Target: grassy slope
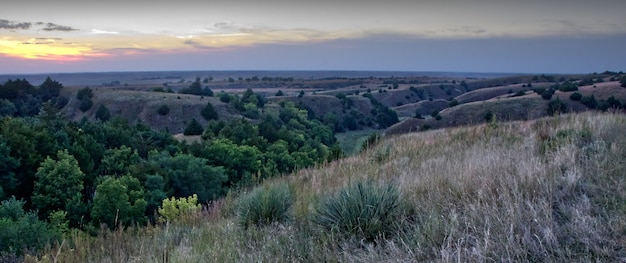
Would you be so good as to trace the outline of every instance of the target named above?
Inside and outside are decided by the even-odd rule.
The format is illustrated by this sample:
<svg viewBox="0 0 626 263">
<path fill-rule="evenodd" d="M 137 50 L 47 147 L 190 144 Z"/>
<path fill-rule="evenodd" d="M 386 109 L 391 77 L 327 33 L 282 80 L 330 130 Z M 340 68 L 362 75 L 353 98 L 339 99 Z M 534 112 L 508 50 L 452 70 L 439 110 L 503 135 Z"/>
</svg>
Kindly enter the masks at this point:
<svg viewBox="0 0 626 263">
<path fill-rule="evenodd" d="M 399 262 L 434 261 L 440 262 L 511 261 L 567 262 L 578 261 L 622 261 L 626 259 L 626 135 L 626 115 L 585 113 L 537 120 L 437 130 L 388 138 L 364 153 L 334 162 L 320 168 L 303 170 L 293 175 L 265 183 L 288 182 L 294 194 L 293 221 L 286 224 L 243 230 L 235 225 L 232 210 L 234 195 L 220 202 L 196 221 L 186 224 L 153 227 L 138 231 L 116 232 L 96 238 L 70 235 L 63 245 L 46 251 L 45 259 L 56 259 L 60 262 L 162 262 L 162 256 L 167 255 L 169 262 Z M 317 200 L 356 180 L 371 180 L 398 185 L 417 213 L 414 219 L 401 233 L 376 244 L 341 238 L 318 231 L 309 222 L 313 207 Z"/>
<path fill-rule="evenodd" d="M 69 118 L 77 121 L 84 117 L 93 120 L 95 119 L 95 114 L 100 105 L 105 105 L 109 110 L 113 116 L 120 116 L 132 123 L 142 122 L 157 130 L 168 131 L 173 134 L 182 133 L 187 125 L 192 119 L 196 119 L 203 127 L 207 122 L 200 114 L 205 105 L 210 102 L 214 107 L 221 119 L 231 119 L 240 116 L 234 108 L 230 105 L 222 102 L 216 97 L 204 97 L 192 95 L 143 91 L 126 90 L 114 88 L 104 88 L 92 88 L 94 92 L 93 105 L 89 110 L 83 113 L 79 110 L 78 101 L 76 97 L 77 88 L 67 88 L 63 90 L 62 96 L 69 98 L 69 104 L 63 109 L 63 113 Z M 164 116 L 158 114 L 157 109 L 162 105 L 167 105 L 170 109 L 170 113 Z"/>
</svg>

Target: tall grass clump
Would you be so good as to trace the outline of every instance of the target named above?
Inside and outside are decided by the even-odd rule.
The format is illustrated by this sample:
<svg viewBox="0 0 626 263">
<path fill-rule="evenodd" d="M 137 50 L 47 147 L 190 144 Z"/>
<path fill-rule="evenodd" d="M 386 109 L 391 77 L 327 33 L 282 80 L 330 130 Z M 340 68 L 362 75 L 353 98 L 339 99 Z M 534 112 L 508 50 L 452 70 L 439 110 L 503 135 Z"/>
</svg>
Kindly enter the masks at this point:
<svg viewBox="0 0 626 263">
<path fill-rule="evenodd" d="M 291 208 L 294 202 L 293 196 L 288 184 L 284 183 L 279 184 L 265 185 L 258 187 L 251 192 L 241 197 L 238 201 L 235 208 L 237 224 L 245 229 L 252 225 L 257 226 L 262 226 L 269 225 L 273 223 L 279 223 L 288 221 L 291 217 Z"/>
<path fill-rule="evenodd" d="M 409 206 L 402 198 L 398 189 L 394 184 L 377 184 L 371 181 L 365 182 L 360 181 L 351 184 L 335 193 L 321 200 L 317 206 L 311 221 L 322 228 L 322 229 L 348 237 L 350 236 L 369 241 L 373 241 L 393 236 L 399 230 L 405 216 L 409 214 Z"/>
</svg>

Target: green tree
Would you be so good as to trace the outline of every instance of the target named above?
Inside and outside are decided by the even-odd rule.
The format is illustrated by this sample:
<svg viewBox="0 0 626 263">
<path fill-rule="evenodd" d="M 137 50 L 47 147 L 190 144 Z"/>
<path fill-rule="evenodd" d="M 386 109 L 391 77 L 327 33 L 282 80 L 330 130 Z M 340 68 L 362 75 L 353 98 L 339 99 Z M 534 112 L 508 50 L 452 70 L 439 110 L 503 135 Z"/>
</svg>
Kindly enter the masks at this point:
<svg viewBox="0 0 626 263">
<path fill-rule="evenodd" d="M 197 77 L 193 83 L 187 88 L 181 89 L 179 93 L 184 94 L 202 95 L 202 87 L 199 76 Z"/>
<path fill-rule="evenodd" d="M 167 175 L 168 179 L 167 185 L 171 188 L 174 196 L 181 197 L 197 194 L 200 202 L 205 202 L 219 197 L 223 194 L 222 185 L 227 181 L 227 177 L 221 167 L 213 167 L 208 165 L 206 159 L 200 158 L 187 154 L 177 154 L 173 157 L 167 152 L 163 151 L 161 152 L 152 152 L 149 154 L 148 161 L 156 170 L 160 174 Z"/>
<path fill-rule="evenodd" d="M 96 119 L 98 119 L 104 122 L 108 121 L 111 117 L 111 114 L 107 107 L 102 104 L 101 104 L 97 110 L 95 115 Z"/>
<path fill-rule="evenodd" d="M 76 98 L 79 100 L 90 99 L 93 97 L 93 90 L 88 87 L 86 87 L 81 89 L 77 92 Z"/>
<path fill-rule="evenodd" d="M 5 200 L 0 203 L 0 254 L 8 253 L 20 255 L 23 251 L 30 251 L 42 249 L 45 245 L 54 241 L 58 241 L 61 237 L 59 233 L 43 221 L 40 221 L 35 213 L 25 211 L 24 207 L 25 201 L 12 198 Z"/>
<path fill-rule="evenodd" d="M 80 169 L 77 160 L 66 150 L 57 152 L 57 160 L 47 157 L 36 172 L 36 180 L 34 186 L 32 201 L 35 208 L 39 209 L 40 214 L 46 217 L 53 211 L 66 209 L 66 205 L 75 195 L 83 190 L 83 182 L 84 174 Z"/>
<path fill-rule="evenodd" d="M 0 99 L 0 117 L 8 116 L 12 116 L 17 112 L 17 108 L 15 106 L 11 101 L 4 99 Z"/>
<path fill-rule="evenodd" d="M 16 189 L 18 181 L 15 177 L 14 169 L 20 165 L 19 161 L 10 155 L 11 151 L 10 147 L 3 141 L 0 141 L 0 199 L 4 199 L 5 195 L 5 191 L 13 192 Z"/>
<path fill-rule="evenodd" d="M 202 109 L 201 114 L 205 120 L 217 120 L 218 118 L 218 114 L 215 110 L 212 104 L 210 102 Z"/>
<path fill-rule="evenodd" d="M 582 99 L 583 95 L 577 92 L 575 92 L 570 95 L 570 99 L 573 101 L 580 101 Z"/>
<path fill-rule="evenodd" d="M 147 203 L 144 199 L 144 191 L 138 179 L 128 176 L 123 176 L 119 178 L 106 177 L 102 183 L 98 185 L 93 202 L 93 207 L 91 212 L 91 216 L 94 224 L 99 225 L 104 224 L 111 229 L 113 229 L 120 225 L 127 226 L 133 223 L 142 224 L 146 222 L 148 218 L 144 215 Z"/>
<path fill-rule="evenodd" d="M 63 87 L 63 85 L 58 82 L 53 80 L 48 76 L 45 80 L 39 87 L 39 92 L 44 102 L 59 96 L 60 91 Z"/>
<path fill-rule="evenodd" d="M 192 120 L 185 129 L 184 131 L 184 135 L 200 135 L 202 134 L 204 130 L 202 126 L 194 119 L 192 119 Z"/>
<path fill-rule="evenodd" d="M 131 166 L 140 163 L 140 158 L 138 152 L 127 146 L 124 145 L 119 148 L 107 149 L 104 153 L 103 158 L 101 162 L 101 175 L 107 175 L 120 176 L 129 173 Z"/>
<path fill-rule="evenodd" d="M 566 103 L 557 98 L 557 99 L 550 101 L 548 105 L 547 113 L 551 116 L 555 115 L 556 114 L 566 113 L 568 109 L 568 107 Z"/>
<path fill-rule="evenodd" d="M 158 114 L 163 116 L 168 114 L 170 111 L 169 107 L 165 104 L 162 104 L 157 110 L 157 112 Z"/>
</svg>

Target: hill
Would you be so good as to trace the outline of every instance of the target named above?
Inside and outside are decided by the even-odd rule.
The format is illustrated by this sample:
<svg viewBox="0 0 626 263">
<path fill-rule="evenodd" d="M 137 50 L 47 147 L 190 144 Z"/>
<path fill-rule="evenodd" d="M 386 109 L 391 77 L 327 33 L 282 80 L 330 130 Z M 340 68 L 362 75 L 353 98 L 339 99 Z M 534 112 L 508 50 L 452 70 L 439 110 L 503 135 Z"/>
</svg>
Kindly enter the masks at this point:
<svg viewBox="0 0 626 263">
<path fill-rule="evenodd" d="M 121 231 L 95 237 L 73 236 L 66 242 L 46 250 L 43 258 L 52 258 L 63 262 L 142 261 L 199 262 L 209 260 L 224 262 L 253 262 L 262 261 L 285 262 L 422 262 L 528 261 L 555 262 L 623 261 L 626 257 L 626 197 L 624 190 L 626 162 L 625 116 L 618 114 L 583 113 L 523 121 L 443 129 L 384 138 L 359 155 L 336 161 L 319 168 L 302 170 L 292 175 L 267 181 L 253 190 L 241 192 L 209 205 L 203 213 L 184 221 L 145 229 Z M 242 203 L 262 199 L 258 206 L 280 207 L 288 199 L 287 210 L 269 210 L 276 217 L 267 217 L 267 224 L 253 223 L 251 213 L 242 213 Z M 372 200 L 377 206 L 358 206 Z M 388 229 L 380 222 L 394 222 Z M 350 213 L 357 206 L 360 213 Z"/>
</svg>

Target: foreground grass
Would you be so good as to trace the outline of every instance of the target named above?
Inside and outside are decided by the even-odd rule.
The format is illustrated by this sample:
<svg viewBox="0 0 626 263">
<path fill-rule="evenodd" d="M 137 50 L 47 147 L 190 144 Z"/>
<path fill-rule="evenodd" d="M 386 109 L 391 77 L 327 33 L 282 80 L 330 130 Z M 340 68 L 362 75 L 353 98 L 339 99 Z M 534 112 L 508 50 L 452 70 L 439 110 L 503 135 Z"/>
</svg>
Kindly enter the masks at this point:
<svg viewBox="0 0 626 263">
<path fill-rule="evenodd" d="M 245 228 L 238 226 L 234 210 L 238 199 L 233 196 L 219 202 L 201 216 L 184 223 L 105 233 L 97 237 L 88 237 L 80 233 L 68 234 L 64 242 L 44 250 L 40 256 L 25 256 L 26 262 L 380 262 L 406 262 L 429 261 L 446 262 L 491 261 L 580 262 L 598 261 L 621 262 L 626 261 L 626 135 L 626 117 L 622 115 L 587 113 L 525 122 L 503 123 L 411 134 L 385 139 L 361 154 L 334 162 L 322 168 L 303 170 L 293 175 L 264 183 L 270 185 L 287 183 L 294 197 L 288 221 L 261 226 Z M 404 220 L 395 234 L 382 236 L 374 241 L 324 230 L 313 222 L 317 205 L 357 182 L 366 182 L 394 186 L 411 207 L 410 218 Z"/>
</svg>

